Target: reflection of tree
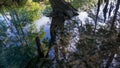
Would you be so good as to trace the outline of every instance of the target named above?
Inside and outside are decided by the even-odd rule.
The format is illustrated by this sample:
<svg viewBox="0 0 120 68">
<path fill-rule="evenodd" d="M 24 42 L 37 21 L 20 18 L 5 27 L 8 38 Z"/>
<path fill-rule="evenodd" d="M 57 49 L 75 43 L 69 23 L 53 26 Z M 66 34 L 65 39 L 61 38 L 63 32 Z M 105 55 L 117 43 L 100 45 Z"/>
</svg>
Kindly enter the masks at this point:
<svg viewBox="0 0 120 68">
<path fill-rule="evenodd" d="M 51 39 L 49 47 L 50 49 L 54 44 L 55 56 L 52 60 L 47 57 L 47 58 L 42 56 L 41 58 L 38 58 L 35 54 L 36 50 L 32 50 L 37 48 L 31 46 L 36 44 L 35 43 L 34 38 L 39 34 L 37 33 L 33 33 L 28 31 L 24 32 L 23 27 L 26 25 L 33 23 L 33 21 L 37 19 L 35 15 L 37 15 L 37 12 L 33 10 L 35 9 L 35 10 L 39 9 L 38 4 L 36 9 L 36 5 L 32 6 L 32 9 L 28 7 L 29 6 L 23 8 L 20 10 L 15 10 L 18 8 L 12 9 L 9 10 L 11 11 L 6 11 L 10 13 L 8 13 L 11 17 L 10 22 L 11 20 L 12 25 L 16 30 L 15 34 L 17 39 L 15 43 L 10 45 L 16 45 L 17 42 L 19 42 L 23 45 L 30 45 L 31 48 L 28 47 L 30 46 L 21 46 L 20 48 L 12 47 L 14 48 L 8 47 L 10 48 L 3 52 L 2 53 L 2 49 L 0 52 L 7 57 L 5 58 L 1 57 L 7 61 L 10 59 L 6 59 L 11 57 L 7 56 L 9 57 L 6 56 L 7 54 L 11 56 L 13 56 L 14 55 L 10 53 L 17 53 L 17 56 L 22 54 L 31 55 L 35 55 L 34 57 L 32 56 L 34 58 L 28 57 L 31 59 L 30 62 L 26 63 L 27 66 L 32 68 L 41 66 L 46 67 L 50 67 L 55 66 L 58 68 L 64 67 L 68 67 L 79 68 L 79 67 L 84 68 L 107 68 L 111 67 L 113 59 L 118 60 L 120 59 L 119 56 L 119 47 L 120 43 L 119 40 L 119 36 L 120 26 L 117 26 L 118 23 L 119 25 L 120 19 L 119 21 L 120 12 L 118 11 L 119 7 L 120 0 L 116 0 L 116 3 L 114 3 L 115 5 L 110 6 L 110 10 L 109 7 L 109 3 L 111 3 L 111 1 L 109 0 L 98 0 L 97 10 L 97 14 L 89 13 L 90 18 L 92 19 L 95 24 L 90 24 L 90 21 L 88 20 L 85 21 L 85 24 L 81 24 L 83 23 L 80 21 L 71 20 L 72 17 L 78 15 L 76 9 L 72 7 L 70 3 L 65 2 L 65 0 L 49 0 L 52 8 L 53 9 L 51 13 L 46 16 L 52 17 L 52 21 L 50 29 L 51 37 Z M 72 45 L 71 38 L 72 38 L 76 37 L 76 36 L 71 35 L 74 34 L 76 35 L 77 33 L 77 38 L 78 39 L 73 39 L 74 43 L 74 46 L 76 46 L 76 49 L 73 51 L 75 52 L 66 51 L 68 47 L 65 45 Z M 102 4 L 103 6 L 102 1 L 106 1 L 104 3 L 103 15 L 104 19 L 99 16 L 99 11 Z M 6 46 L 7 40 L 8 42 L 8 37 L 7 39 L 0 39 L 0 43 L 1 44 Z M 73 1 L 82 3 L 84 2 L 95 1 L 93 0 L 83 0 L 85 1 L 79 0 L 73 0 Z M 7 37 L 5 33 L 6 29 L 2 29 L 2 31 L 0 34 L 5 37 Z M 7 4 L 8 1 L 4 2 L 0 2 L 0 6 L 1 5 L 7 6 L 11 4 Z M 38 52 L 40 52 L 39 55 L 41 54 L 41 47 L 39 47 L 38 45 Z M 3 16 L 7 18 L 7 13 L 5 12 L 6 13 L 2 13 Z M 40 43 L 40 41 L 38 39 L 37 43 L 41 46 Z M 104 25 L 100 25 L 99 22 L 106 24 Z M 74 32 L 74 28 L 77 28 L 76 33 Z M 114 15 L 112 16 L 111 17 L 111 13 L 112 11 Z M 34 27 L 30 27 L 33 31 L 35 26 Z M 107 13 L 109 13 L 109 15 L 107 18 Z M 31 12 L 29 14 L 29 10 L 33 12 Z M 26 53 L 27 51 L 32 53 Z M 39 0 L 33 0 L 36 1 L 41 1 Z M 27 48 L 26 49 L 22 48 L 23 47 Z M 51 50 L 48 50 L 48 54 L 49 52 Z M 116 55 L 117 55 L 117 57 L 113 57 Z M 55 62 L 54 64 L 54 60 L 58 62 Z M 3 28 L 4 25 L 2 25 L 2 28 Z M 13 27 L 8 27 L 8 28 L 12 28 Z M 26 58 L 25 61 L 28 61 Z M 44 62 L 44 64 L 40 63 L 43 62 Z M 3 40 L 5 41 L 3 42 L 1 42 Z M 44 35 L 44 31 L 43 34 L 41 35 Z M 12 59 L 15 58 L 14 56 Z M 67 23 L 65 22 L 66 20 L 67 22 Z M 1 45 L 0 48 L 2 48 Z M 43 51 L 42 54 L 44 54 Z M 103 63 L 106 62 L 105 64 Z M 45 1 L 47 0 L 43 0 Z"/>
<path fill-rule="evenodd" d="M 63 0 L 49 0 L 51 4 L 53 10 L 49 16 L 53 17 L 52 18 L 52 20 L 50 28 L 51 38 L 51 43 L 50 41 L 51 45 L 55 45 L 56 60 L 60 60 L 59 55 L 60 57 L 59 49 L 60 48 L 58 47 L 62 47 L 63 53 L 61 54 L 65 55 L 64 50 L 65 50 L 65 46 L 63 45 L 64 43 L 64 41 L 62 37 L 64 37 L 65 34 L 64 29 L 64 23 L 66 19 L 70 19 L 74 16 L 78 15 L 77 12 L 78 11 L 74 8 L 68 3 Z M 57 39 L 61 40 L 59 41 L 63 43 L 60 44 L 62 46 L 58 46 L 60 45 L 58 44 L 57 43 Z"/>
<path fill-rule="evenodd" d="M 1 15 L 4 19 L 0 21 L 0 29 L 1 27 L 0 32 L 0 57 L 3 57 L 1 58 L 0 59 L 0 68 L 12 68 L 10 67 L 21 68 L 22 65 L 22 68 L 24 68 L 27 64 L 27 63 L 30 59 L 34 59 L 32 58 L 35 57 L 34 60 L 36 60 L 36 57 L 34 56 L 37 56 L 35 53 L 37 49 L 36 48 L 35 46 L 36 44 L 34 40 L 34 39 L 36 36 L 40 36 L 40 38 L 43 38 L 45 34 L 46 33 L 42 30 L 44 29 L 40 29 L 40 31 L 37 31 L 37 29 L 35 23 L 33 22 L 40 18 L 40 13 L 41 8 L 40 8 L 38 3 L 35 3 L 33 2 L 21 8 L 17 8 L 17 6 L 13 8 L 13 6 L 9 6 L 9 7 L 7 6 L 3 8 L 5 9 L 0 10 Z M 38 32 L 34 32 L 32 31 L 36 31 Z"/>
<path fill-rule="evenodd" d="M 120 26 L 117 25 L 119 25 L 119 21 L 120 17 L 119 18 L 119 13 L 118 9 L 115 9 L 119 7 L 118 6 L 113 10 L 111 11 L 115 11 L 113 16 L 110 16 L 106 21 L 105 23 L 104 20 L 106 18 L 102 19 L 98 14 L 98 17 L 96 18 L 95 17 L 94 13 L 90 13 L 89 16 L 93 19 L 93 23 L 96 22 L 96 19 L 97 19 L 97 25 L 90 24 L 89 20 L 87 20 L 85 25 L 80 24 L 82 25 L 79 26 L 78 24 L 79 34 L 79 42 L 76 43 L 76 46 L 78 50 L 77 51 L 77 52 L 71 54 L 76 54 L 73 56 L 75 57 L 70 59 L 74 61 L 71 63 L 75 65 L 75 66 L 80 65 L 81 68 L 98 68 L 96 67 L 101 68 L 107 68 L 112 67 L 112 65 L 116 64 L 116 66 L 113 66 L 113 68 L 119 68 L 119 65 L 117 65 L 119 63 L 113 63 L 113 60 L 117 60 L 115 61 L 119 62 L 119 52 L 118 54 L 119 50 L 119 45 L 120 43 L 118 43 L 119 39 L 118 40 L 120 30 Z M 95 35 L 94 32 L 94 27 L 97 26 L 97 28 L 95 30 Z M 106 25 L 101 25 L 98 23 L 102 23 Z M 110 24 L 114 23 L 114 26 L 110 26 L 112 25 Z M 118 1 L 117 3 L 114 6 L 118 5 Z M 77 59 L 77 56 L 79 60 L 74 60 L 75 59 Z M 116 17 L 114 20 L 113 18 L 116 16 Z M 76 65 L 75 63 L 74 62 L 76 62 L 77 61 Z M 107 13 L 108 13 L 110 12 L 105 12 Z M 114 56 L 117 55 L 116 57 Z M 106 11 L 102 11 L 104 12 Z M 112 29 L 110 28 L 112 27 Z"/>
</svg>

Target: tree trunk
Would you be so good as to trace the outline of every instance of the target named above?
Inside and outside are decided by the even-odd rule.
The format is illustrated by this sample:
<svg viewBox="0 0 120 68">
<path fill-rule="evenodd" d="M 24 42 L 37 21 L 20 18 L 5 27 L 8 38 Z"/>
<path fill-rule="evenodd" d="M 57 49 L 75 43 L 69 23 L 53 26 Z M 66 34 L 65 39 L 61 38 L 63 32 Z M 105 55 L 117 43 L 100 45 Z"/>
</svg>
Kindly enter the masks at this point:
<svg viewBox="0 0 120 68">
<path fill-rule="evenodd" d="M 49 0 L 51 4 L 51 6 L 53 10 L 48 16 L 53 18 L 52 19 L 52 20 L 50 28 L 51 40 L 50 42 L 51 46 L 50 47 L 53 45 L 55 45 L 55 50 L 54 48 L 55 52 L 56 60 L 59 60 L 59 44 L 58 46 L 56 41 L 61 39 L 59 37 L 63 35 L 60 35 L 64 33 L 64 23 L 66 19 L 70 19 L 74 16 L 78 15 L 77 10 L 70 5 L 69 3 L 65 2 L 65 0 Z"/>
</svg>

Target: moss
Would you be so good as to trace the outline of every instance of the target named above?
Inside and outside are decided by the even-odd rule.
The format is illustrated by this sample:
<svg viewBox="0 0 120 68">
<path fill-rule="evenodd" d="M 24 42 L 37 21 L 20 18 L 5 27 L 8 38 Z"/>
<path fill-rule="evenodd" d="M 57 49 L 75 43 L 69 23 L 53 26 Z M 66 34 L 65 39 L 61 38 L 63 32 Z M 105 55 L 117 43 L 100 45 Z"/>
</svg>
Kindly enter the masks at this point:
<svg viewBox="0 0 120 68">
<path fill-rule="evenodd" d="M 27 2 L 29 0 L 0 0 L 0 9 L 3 9 L 5 7 L 19 7 L 24 6 Z"/>
</svg>

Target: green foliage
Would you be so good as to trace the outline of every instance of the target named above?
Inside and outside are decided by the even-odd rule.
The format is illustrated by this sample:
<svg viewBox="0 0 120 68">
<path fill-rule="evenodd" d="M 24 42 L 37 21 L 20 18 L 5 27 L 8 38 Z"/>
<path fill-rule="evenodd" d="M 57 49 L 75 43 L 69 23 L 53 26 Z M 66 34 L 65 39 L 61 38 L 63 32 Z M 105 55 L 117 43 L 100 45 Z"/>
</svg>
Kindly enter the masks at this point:
<svg viewBox="0 0 120 68">
<path fill-rule="evenodd" d="M 42 0 L 33 0 L 31 1 L 37 2 L 44 1 Z"/>
<path fill-rule="evenodd" d="M 97 2 L 97 0 L 72 0 L 71 3 L 74 7 L 79 8 L 85 9 L 89 9 L 94 6 Z"/>
<path fill-rule="evenodd" d="M 1 56 L 0 61 L 0 68 L 24 68 L 25 66 L 29 61 L 30 60 L 34 57 L 37 56 L 37 51 L 35 50 L 37 50 L 36 46 L 35 39 L 36 36 L 40 36 L 41 40 L 43 37 L 44 39 L 45 33 L 41 28 L 39 32 L 37 29 L 35 23 L 35 21 L 41 17 L 41 14 L 39 13 L 43 12 L 40 10 L 44 9 L 44 5 L 43 7 L 39 7 L 39 4 L 34 2 L 30 2 L 30 1 L 23 7 L 18 8 L 8 7 L 4 7 L 4 10 L 1 10 L 1 16 L 5 18 L 2 21 L 1 19 L 0 26 L 0 58 Z M 8 36 L 10 35 L 6 33 L 7 29 L 9 29 L 9 33 L 10 32 L 12 36 Z M 44 45 L 45 52 L 47 48 L 46 49 Z"/>
<path fill-rule="evenodd" d="M 43 7 L 39 7 L 39 4 L 34 2 L 30 2 L 32 3 L 27 3 L 26 6 L 23 7 L 19 9 L 15 8 L 17 9 L 12 9 L 13 11 L 12 12 L 15 10 L 19 16 L 19 19 L 22 21 L 28 21 L 32 22 L 40 18 L 41 17 L 41 13 L 44 8 L 44 5 Z M 11 12 L 11 7 L 10 10 Z"/>
<path fill-rule="evenodd" d="M 0 36 L 6 36 L 6 33 L 7 29 L 5 23 L 2 22 L 4 21 L 0 22 Z"/>
<path fill-rule="evenodd" d="M 38 36 L 40 37 L 43 46 L 44 54 L 46 55 L 48 50 L 49 49 L 45 46 L 50 44 L 49 43 L 48 39 L 43 39 L 46 33 L 45 33 L 43 28 L 40 29 L 40 31 L 38 31 L 34 22 L 41 17 L 42 9 L 43 11 L 44 9 L 43 14 L 47 14 L 52 10 L 49 4 L 49 1 L 47 0 L 41 1 L 43 0 L 33 0 L 36 2 L 32 2 L 32 0 L 25 1 L 21 2 L 17 4 L 13 4 L 11 0 L 5 1 L 6 0 L 2 0 L 1 2 L 0 0 L 0 5 L 2 5 L 3 10 L 1 10 L 1 13 L 4 18 L 3 22 L 1 19 L 0 24 L 0 68 L 23 68 L 27 65 L 32 66 L 27 63 L 31 60 L 34 68 L 34 65 L 42 65 L 42 62 L 44 62 L 43 67 L 46 66 L 51 67 L 55 65 L 61 67 L 63 66 L 77 68 L 77 63 L 79 68 L 98 68 L 103 65 L 103 60 L 104 60 L 108 59 L 110 55 L 118 54 L 119 56 L 119 46 L 120 42 L 116 42 L 120 40 L 117 40 L 119 32 L 119 28 L 118 30 L 117 27 L 112 30 L 110 30 L 110 26 L 109 28 L 110 23 L 105 23 L 105 26 L 104 26 L 89 24 L 89 21 L 85 22 L 86 23 L 85 25 L 79 24 L 82 22 L 77 22 L 75 21 L 65 25 L 65 29 L 63 35 L 57 36 L 57 42 L 59 50 L 59 56 L 63 59 L 57 60 L 53 65 L 54 59 L 53 61 L 47 58 L 43 58 L 38 60 L 37 48 L 36 49 L 35 37 Z M 77 8 L 88 9 L 94 6 L 97 2 L 96 0 L 71 0 L 72 5 Z M 78 28 L 77 37 L 78 38 L 74 40 L 76 48 L 75 52 L 68 52 L 63 48 L 68 49 L 66 48 L 67 46 L 65 45 L 73 45 L 72 42 L 70 42 L 73 37 L 72 36 L 72 32 L 74 28 Z M 6 33 L 7 29 L 10 29 L 11 33 L 15 34 L 14 35 L 9 37 Z M 17 8 L 15 8 L 22 4 L 26 4 L 24 6 Z M 96 15 L 92 15 L 94 18 L 92 18 L 95 22 L 95 16 Z M 98 28 L 94 29 L 96 25 L 97 27 Z M 119 7 L 118 6 L 116 10 L 118 10 Z M 57 54 L 56 50 L 55 53 Z M 57 57 L 53 58 L 56 59 L 56 58 Z M 119 58 L 116 59 L 119 60 Z M 67 1 L 69 0 L 65 0 Z M 38 3 L 39 1 L 39 5 Z M 10 21 L 10 25 L 9 23 Z M 62 47 L 61 45 L 62 43 Z M 66 57 L 67 55 L 67 59 Z"/>
<path fill-rule="evenodd" d="M 18 7 L 23 7 L 25 5 L 27 5 L 25 4 L 29 1 L 27 0 L 6 0 L 8 1 L 4 0 L 0 0 L 0 6 L 1 4 L 0 9 L 3 9 L 5 7 L 15 7 L 13 8 Z"/>
<path fill-rule="evenodd" d="M 52 7 L 51 9 L 50 5 L 47 5 L 43 11 L 42 14 L 45 15 L 50 14 L 48 13 L 52 12 Z"/>
<path fill-rule="evenodd" d="M 6 42 L 7 38 L 6 31 L 7 31 L 7 27 L 6 27 L 5 23 L 2 23 L 5 21 L 1 21 L 0 24 L 0 48 L 4 47 L 5 45 L 5 43 L 3 43 Z M 4 40 L 4 42 L 2 41 Z M 4 46 L 3 47 L 3 45 L 4 45 Z"/>
<path fill-rule="evenodd" d="M 0 53 L 0 58 L 1 56 L 0 61 L 1 65 L 0 66 L 2 68 L 24 68 L 26 64 L 32 57 L 36 56 L 35 51 L 36 53 L 36 48 L 32 46 L 11 46 L 8 48 L 4 48 L 2 51 L 2 53 Z"/>
</svg>

